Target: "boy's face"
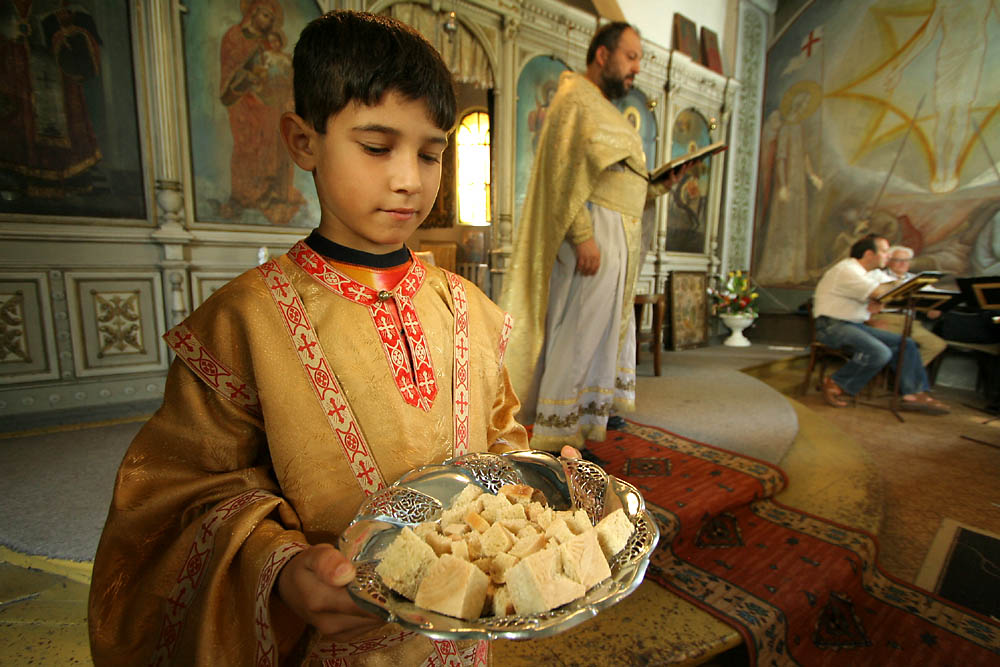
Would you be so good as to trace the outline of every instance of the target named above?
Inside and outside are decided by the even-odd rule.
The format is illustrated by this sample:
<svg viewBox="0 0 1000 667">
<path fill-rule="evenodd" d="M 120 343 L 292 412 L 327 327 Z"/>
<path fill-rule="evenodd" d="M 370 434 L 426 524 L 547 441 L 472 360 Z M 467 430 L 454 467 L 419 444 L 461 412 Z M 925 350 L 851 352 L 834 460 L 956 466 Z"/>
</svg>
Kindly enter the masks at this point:
<svg viewBox="0 0 1000 667">
<path fill-rule="evenodd" d="M 338 243 L 361 251 L 382 254 L 399 249 L 429 213 L 437 194 L 441 173 L 441 156 L 447 144 L 447 135 L 431 121 L 425 101 L 411 101 L 391 90 L 378 105 L 368 106 L 353 102 L 329 119 L 325 134 L 313 133 L 310 138 L 310 157 L 305 164 L 294 155 L 299 166 L 313 172 L 321 208 L 320 234 Z"/>
</svg>

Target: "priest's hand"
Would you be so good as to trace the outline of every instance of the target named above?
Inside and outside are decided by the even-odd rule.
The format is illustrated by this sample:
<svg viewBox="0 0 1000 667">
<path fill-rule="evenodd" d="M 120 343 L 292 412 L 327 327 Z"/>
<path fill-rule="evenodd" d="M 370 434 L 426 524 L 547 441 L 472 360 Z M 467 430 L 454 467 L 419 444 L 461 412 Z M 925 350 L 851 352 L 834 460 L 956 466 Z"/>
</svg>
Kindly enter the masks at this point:
<svg viewBox="0 0 1000 667">
<path fill-rule="evenodd" d="M 315 627 L 322 635 L 331 635 L 335 641 L 345 641 L 385 622 L 360 609 L 347 592 L 346 586 L 355 577 L 355 569 L 349 560 L 338 550 L 330 544 L 319 544 L 310 547 L 296 555 L 282 568 L 278 581 L 278 593 L 283 602 L 305 622 Z"/>
<path fill-rule="evenodd" d="M 583 275 L 593 275 L 597 273 L 600 265 L 600 250 L 595 240 L 592 237 L 574 246 L 577 258 L 576 271 Z"/>
</svg>

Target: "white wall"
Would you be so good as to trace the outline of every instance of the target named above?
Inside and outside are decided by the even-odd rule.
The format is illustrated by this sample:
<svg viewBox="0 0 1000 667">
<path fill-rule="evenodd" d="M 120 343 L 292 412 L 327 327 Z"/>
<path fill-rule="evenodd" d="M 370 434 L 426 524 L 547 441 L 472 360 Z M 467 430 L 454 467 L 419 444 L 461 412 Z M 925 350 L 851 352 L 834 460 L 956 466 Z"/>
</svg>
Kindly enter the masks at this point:
<svg viewBox="0 0 1000 667">
<path fill-rule="evenodd" d="M 672 47 L 672 29 L 674 12 L 679 13 L 693 21 L 700 30 L 703 25 L 719 35 L 720 49 L 724 49 L 728 41 L 725 32 L 728 0 L 618 0 L 619 5 L 628 21 L 638 26 L 644 38 L 668 49 Z"/>
</svg>

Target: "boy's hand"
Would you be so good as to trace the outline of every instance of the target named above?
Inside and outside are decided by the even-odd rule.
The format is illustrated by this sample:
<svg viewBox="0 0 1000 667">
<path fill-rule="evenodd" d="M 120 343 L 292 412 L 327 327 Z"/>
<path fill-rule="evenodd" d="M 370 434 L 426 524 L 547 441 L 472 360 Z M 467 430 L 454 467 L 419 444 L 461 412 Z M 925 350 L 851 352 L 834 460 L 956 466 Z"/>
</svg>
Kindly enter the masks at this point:
<svg viewBox="0 0 1000 667">
<path fill-rule="evenodd" d="M 312 546 L 296 555 L 283 567 L 278 579 L 278 592 L 284 603 L 303 620 L 316 628 L 321 634 L 330 635 L 337 641 L 344 641 L 385 622 L 359 608 L 346 590 L 346 585 L 355 577 L 355 569 L 348 559 L 338 550 L 328 543 Z"/>
<path fill-rule="evenodd" d="M 571 446 L 567 445 L 562 448 L 560 454 L 563 458 L 582 458 L 581 452 L 577 449 Z"/>
</svg>

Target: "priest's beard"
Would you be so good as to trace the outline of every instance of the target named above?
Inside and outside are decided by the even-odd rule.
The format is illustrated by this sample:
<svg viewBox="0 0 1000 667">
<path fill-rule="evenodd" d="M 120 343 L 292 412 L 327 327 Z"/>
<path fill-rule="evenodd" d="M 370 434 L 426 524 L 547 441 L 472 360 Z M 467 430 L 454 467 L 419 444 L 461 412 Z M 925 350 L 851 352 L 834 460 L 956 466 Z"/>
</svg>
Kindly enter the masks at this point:
<svg viewBox="0 0 1000 667">
<path fill-rule="evenodd" d="M 600 88 L 603 94 L 610 100 L 617 100 L 624 97 L 628 91 L 625 83 L 625 79 L 610 73 L 605 72 L 601 74 L 600 84 Z"/>
</svg>

